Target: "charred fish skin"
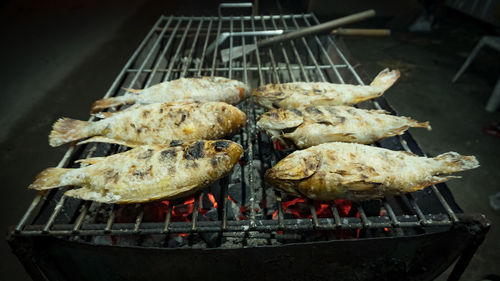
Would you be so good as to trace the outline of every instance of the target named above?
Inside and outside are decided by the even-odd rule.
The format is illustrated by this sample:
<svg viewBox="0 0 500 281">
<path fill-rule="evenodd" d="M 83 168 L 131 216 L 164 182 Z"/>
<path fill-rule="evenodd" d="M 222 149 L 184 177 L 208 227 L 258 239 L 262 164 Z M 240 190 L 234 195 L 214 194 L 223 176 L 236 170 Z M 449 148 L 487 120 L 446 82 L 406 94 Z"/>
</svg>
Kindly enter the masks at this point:
<svg viewBox="0 0 500 281">
<path fill-rule="evenodd" d="M 351 105 L 380 96 L 397 81 L 400 75 L 398 70 L 383 69 L 377 76 L 369 86 L 358 85 L 338 84 L 323 82 L 313 82 L 309 83 L 303 82 L 299 82 L 279 84 L 270 84 L 259 87 L 253 91 L 253 96 L 256 103 L 261 106 L 267 109 L 280 108 L 296 108 L 304 106 L 335 105 Z"/>
<path fill-rule="evenodd" d="M 419 122 L 407 117 L 391 115 L 382 110 L 368 110 L 345 106 L 312 106 L 308 107 L 293 109 L 275 109 L 261 115 L 257 123 L 257 127 L 267 133 L 274 140 L 279 140 L 284 143 L 283 138 L 292 141 L 297 148 L 305 148 L 328 142 L 352 142 L 364 144 L 370 144 L 387 137 L 403 134 L 409 127 L 418 127 L 431 129 L 429 122 Z"/>
<path fill-rule="evenodd" d="M 43 190 L 71 185 L 82 187 L 66 191 L 65 196 L 105 203 L 118 203 L 118 204 L 147 202 L 164 199 L 173 199 L 191 194 L 202 188 L 208 186 L 218 179 L 227 175 L 238 161 L 243 153 L 243 148 L 237 143 L 226 140 L 187 142 L 177 146 L 160 145 L 141 146 L 125 152 L 105 157 L 85 159 L 80 162 L 92 165 L 75 169 L 49 168 L 41 172 L 37 177 L 34 183 L 28 187 L 32 189 Z"/>
<path fill-rule="evenodd" d="M 68 142 L 79 140 L 89 137 L 95 137 L 80 143 L 97 141 L 121 144 L 132 147 L 140 145 L 159 144 L 165 144 L 173 140 L 217 139 L 237 132 L 246 122 L 246 114 L 234 106 L 221 102 L 209 102 L 205 103 L 168 103 L 139 106 L 112 114 L 110 117 L 96 122 L 88 122 L 64 118 L 56 122 L 49 137 L 49 145 L 58 146 Z"/>
<path fill-rule="evenodd" d="M 148 88 L 141 90 L 126 89 L 129 93 L 116 97 L 102 99 L 95 102 L 91 107 L 91 113 L 95 113 L 108 108 L 128 104 L 138 104 L 143 105 L 147 104 L 184 101 L 215 102 L 217 101 L 232 104 L 236 104 L 247 98 L 250 94 L 250 87 L 243 82 L 222 77 L 203 77 L 199 78 L 182 78 L 157 84 Z"/>
<path fill-rule="evenodd" d="M 399 195 L 419 190 L 431 185 L 446 181 L 454 176 L 443 176 L 443 174 L 453 173 L 479 167 L 479 163 L 474 156 L 463 156 L 453 152 L 445 153 L 433 158 L 421 157 L 406 152 L 389 150 L 382 148 L 359 144 L 334 142 L 318 145 L 304 150 L 296 151 L 283 159 L 265 173 L 265 180 L 274 187 L 296 196 L 304 196 L 312 199 L 323 200 L 344 199 L 356 201 L 370 200 L 389 195 Z"/>
</svg>

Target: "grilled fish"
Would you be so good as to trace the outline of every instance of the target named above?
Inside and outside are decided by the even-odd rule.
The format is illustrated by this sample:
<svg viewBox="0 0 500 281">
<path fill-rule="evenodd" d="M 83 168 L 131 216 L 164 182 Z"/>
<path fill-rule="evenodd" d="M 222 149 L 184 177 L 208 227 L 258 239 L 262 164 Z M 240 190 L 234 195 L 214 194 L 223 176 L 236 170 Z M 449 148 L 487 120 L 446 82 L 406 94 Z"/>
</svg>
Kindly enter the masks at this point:
<svg viewBox="0 0 500 281">
<path fill-rule="evenodd" d="M 80 121 L 68 118 L 61 118 L 53 125 L 53 129 L 49 137 L 49 144 L 54 147 L 73 141 L 89 137 L 96 136 L 80 143 L 95 142 L 109 142 L 134 147 L 139 145 L 154 144 L 165 144 L 172 140 L 184 140 L 217 139 L 237 131 L 246 123 L 246 114 L 234 106 L 221 102 L 209 102 L 205 103 L 161 103 L 139 106 L 109 115 L 111 117 L 95 122 Z"/>
<path fill-rule="evenodd" d="M 91 105 L 91 113 L 95 113 L 107 108 L 127 104 L 146 104 L 170 102 L 181 101 L 196 101 L 205 102 L 218 101 L 233 104 L 239 103 L 249 95 L 250 91 L 249 87 L 242 82 L 221 77 L 204 77 L 200 78 L 182 78 L 161 83 L 142 90 L 126 89 L 129 93 L 120 96 L 98 100 Z"/>
<path fill-rule="evenodd" d="M 389 69 L 382 70 L 369 86 L 341 84 L 336 84 L 324 82 L 315 82 L 313 83 L 299 82 L 279 84 L 270 84 L 259 87 L 253 91 L 254 100 L 259 105 L 267 109 L 280 108 L 296 108 L 302 106 L 335 105 L 351 105 L 380 96 L 399 78 L 400 74 L 398 70 L 389 71 Z"/>
<path fill-rule="evenodd" d="M 386 195 L 398 195 L 420 190 L 431 185 L 447 181 L 451 176 L 443 176 L 441 175 L 480 167 L 474 156 L 462 156 L 455 152 L 448 152 L 433 158 L 420 157 L 406 152 L 396 151 L 360 144 L 334 142 L 323 144 L 294 152 L 283 159 L 265 173 L 265 180 L 275 187 L 296 196 L 303 196 L 313 199 L 321 200 L 344 199 L 357 201 L 368 200 L 382 197 Z"/>
<path fill-rule="evenodd" d="M 81 188 L 66 191 L 65 195 L 86 200 L 91 200 L 104 203 L 135 203 L 146 202 L 163 199 L 174 199 L 188 195 L 208 186 L 218 179 L 228 174 L 241 157 L 243 150 L 241 146 L 235 142 L 224 140 L 200 141 L 182 144 L 176 141 L 177 146 L 157 145 L 141 146 L 122 153 L 116 154 L 106 157 L 99 157 L 80 160 L 83 164 L 90 164 L 90 166 L 72 169 L 62 168 L 49 168 L 41 172 L 29 188 L 39 190 L 45 190 L 65 186 L 80 186 Z"/>
<path fill-rule="evenodd" d="M 346 106 L 311 106 L 301 109 L 275 109 L 265 113 L 259 117 L 257 125 L 260 129 L 265 131 L 270 135 L 273 140 L 277 140 L 284 144 L 288 143 L 287 140 L 293 142 L 297 148 L 304 148 L 328 142 L 352 142 L 366 144 L 370 144 L 383 138 L 402 134 L 410 127 L 422 127 L 430 130 L 431 128 L 428 122 L 419 122 L 407 117 L 394 116 L 383 110 L 367 110 Z"/>
</svg>

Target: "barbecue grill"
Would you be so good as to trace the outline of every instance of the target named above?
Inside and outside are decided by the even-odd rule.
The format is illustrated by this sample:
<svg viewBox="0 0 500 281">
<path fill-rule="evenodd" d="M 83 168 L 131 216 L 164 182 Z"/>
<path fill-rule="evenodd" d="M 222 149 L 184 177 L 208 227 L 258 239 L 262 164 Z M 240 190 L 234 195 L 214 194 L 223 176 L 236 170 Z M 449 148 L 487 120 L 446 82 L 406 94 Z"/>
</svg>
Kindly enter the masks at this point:
<svg viewBox="0 0 500 281">
<path fill-rule="evenodd" d="M 489 226 L 484 216 L 462 213 L 445 184 L 439 184 L 411 194 L 358 203 L 341 200 L 322 202 L 292 197 L 271 188 L 263 182 L 263 172 L 289 153 L 275 148 L 267 135 L 256 130 L 256 118 L 264 111 L 248 99 L 238 106 L 248 115 L 248 121 L 243 130 L 231 138 L 245 148 L 244 156 L 229 176 L 220 180 L 209 188 L 184 199 L 131 205 L 112 205 L 74 199 L 62 195 L 70 187 L 38 193 L 9 237 L 9 243 L 34 280 L 93 280 L 97 279 L 142 280 L 159 280 L 167 276 L 188 279 L 207 278 L 221 280 L 275 280 L 280 277 L 289 280 L 385 280 L 389 279 L 432 280 L 458 258 L 449 280 L 458 279 L 486 235 Z M 183 77 L 222 76 L 243 81 L 254 87 L 265 84 L 301 81 L 364 84 L 368 81 L 362 71 L 355 69 L 343 46 L 332 35 L 314 35 L 257 49 L 245 56 L 223 63 L 220 58 L 220 49 L 254 44 L 265 31 L 281 29 L 287 32 L 320 23 L 314 14 L 194 17 L 161 16 L 133 54 L 104 97 L 124 94 L 123 88 L 145 88 L 158 83 Z M 74 160 L 113 154 L 127 149 L 116 145 L 93 143 L 69 148 L 57 167 L 79 167 Z M 404 150 L 420 155 L 424 155 L 409 133 L 389 138 L 375 144 L 394 150 Z M 244 36 L 231 36 L 208 55 L 207 48 L 223 32 L 246 32 Z M 394 112 L 382 97 L 358 105 L 364 108 L 377 108 Z"/>
</svg>

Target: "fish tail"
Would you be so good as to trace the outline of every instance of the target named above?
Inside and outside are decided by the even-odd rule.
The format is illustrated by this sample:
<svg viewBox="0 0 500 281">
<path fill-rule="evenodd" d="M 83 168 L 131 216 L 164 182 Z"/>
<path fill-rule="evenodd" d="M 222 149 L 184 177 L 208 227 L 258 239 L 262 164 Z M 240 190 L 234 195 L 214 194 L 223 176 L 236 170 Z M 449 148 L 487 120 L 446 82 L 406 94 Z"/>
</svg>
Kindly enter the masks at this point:
<svg viewBox="0 0 500 281">
<path fill-rule="evenodd" d="M 98 112 L 111 107 L 118 106 L 126 104 L 130 104 L 135 102 L 135 99 L 131 98 L 129 98 L 126 96 L 117 96 L 119 97 L 114 97 L 101 99 L 94 102 L 91 106 L 91 113 L 94 114 Z"/>
<path fill-rule="evenodd" d="M 371 86 L 380 87 L 381 89 L 381 93 L 385 92 L 388 88 L 389 88 L 397 81 L 400 76 L 400 74 L 399 70 L 394 70 L 390 71 L 387 67 L 386 69 L 382 70 L 375 78 L 370 85 Z"/>
<path fill-rule="evenodd" d="M 31 189 L 41 190 L 45 190 L 55 188 L 62 186 L 69 185 L 69 183 L 62 182 L 62 176 L 68 172 L 73 170 L 72 169 L 60 168 L 47 168 L 41 172 L 37 175 L 35 181 L 27 187 Z"/>
<path fill-rule="evenodd" d="M 402 117 L 400 118 L 405 118 L 407 123 L 409 127 L 418 128 L 425 128 L 430 131 L 432 129 L 430 125 L 429 121 L 424 122 L 420 122 L 409 117 Z"/>
<path fill-rule="evenodd" d="M 90 122 L 77 120 L 69 118 L 60 118 L 55 124 L 54 122 L 53 128 L 49 136 L 49 142 L 50 146 L 54 147 L 58 146 L 77 140 L 91 136 L 91 132 L 90 127 L 93 124 Z"/>
<path fill-rule="evenodd" d="M 431 129 L 432 131 L 432 127 L 430 125 L 429 121 L 424 122 L 420 122 L 413 120 L 411 120 L 415 122 L 411 124 L 411 127 L 420 128 L 425 128 L 430 131 Z"/>
<path fill-rule="evenodd" d="M 434 160 L 438 161 L 440 167 L 438 172 L 446 173 L 450 173 L 462 171 L 476 168 L 480 166 L 478 160 L 473 156 L 464 156 L 459 154 L 455 152 L 449 152 L 441 154 L 435 157 Z"/>
</svg>

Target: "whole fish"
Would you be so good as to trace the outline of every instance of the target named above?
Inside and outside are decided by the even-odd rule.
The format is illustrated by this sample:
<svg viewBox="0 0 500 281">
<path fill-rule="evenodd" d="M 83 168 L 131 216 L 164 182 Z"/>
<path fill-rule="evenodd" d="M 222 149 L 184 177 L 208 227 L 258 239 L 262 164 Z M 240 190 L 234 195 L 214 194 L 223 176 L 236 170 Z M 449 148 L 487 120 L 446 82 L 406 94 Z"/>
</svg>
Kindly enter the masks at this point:
<svg viewBox="0 0 500 281">
<path fill-rule="evenodd" d="M 196 101 L 205 102 L 218 101 L 233 104 L 237 104 L 249 96 L 250 88 L 242 82 L 221 77 L 202 77 L 200 78 L 182 78 L 157 84 L 142 90 L 126 89 L 129 93 L 119 96 L 97 100 L 91 107 L 91 113 L 95 113 L 107 108 L 127 104 L 145 104 L 160 103 L 180 101 Z"/>
<path fill-rule="evenodd" d="M 336 84 L 324 82 L 299 82 L 279 84 L 270 84 L 259 87 L 253 91 L 254 100 L 259 105 L 267 109 L 280 108 L 295 108 L 303 106 L 336 105 L 351 105 L 381 96 L 399 77 L 401 73 L 397 70 L 389 71 L 389 69 L 382 70 L 369 86 L 342 84 Z"/>
<path fill-rule="evenodd" d="M 71 169 L 63 168 L 49 168 L 41 172 L 29 188 L 39 190 L 45 190 L 65 186 L 78 186 L 82 188 L 65 191 L 66 196 L 105 203 L 135 203 L 146 202 L 163 199 L 174 199 L 188 195 L 208 186 L 218 179 L 228 174 L 241 157 L 243 150 L 241 146 L 235 142 L 224 140 L 216 140 L 214 141 L 200 141 L 182 144 L 178 142 L 172 144 L 177 146 L 160 145 L 141 146 L 122 153 L 116 154 L 110 156 L 85 159 L 78 161 L 91 166 Z"/>
<path fill-rule="evenodd" d="M 431 185 L 447 181 L 451 176 L 443 176 L 441 175 L 480 167 L 474 156 L 462 156 L 455 152 L 448 152 L 433 158 L 421 157 L 406 152 L 389 150 L 382 148 L 359 144 L 334 142 L 322 144 L 303 150 L 296 151 L 283 159 L 265 173 L 265 180 L 276 188 L 297 196 L 303 196 L 313 199 L 321 200 L 344 199 L 358 201 L 374 199 L 389 195 L 398 195 L 420 190 Z"/>
<path fill-rule="evenodd" d="M 165 144 L 173 140 L 184 140 L 217 139 L 238 131 L 246 122 L 246 114 L 234 106 L 221 102 L 208 102 L 206 103 L 159 103 L 135 107 L 108 115 L 110 117 L 96 122 L 81 121 L 68 118 L 61 118 L 53 125 L 53 129 L 49 137 L 49 144 L 54 147 L 73 141 L 90 137 L 94 137 L 80 143 L 95 142 L 109 142 L 134 147 L 139 145 L 154 144 Z"/>
<path fill-rule="evenodd" d="M 265 113 L 259 117 L 257 124 L 258 128 L 270 135 L 273 140 L 277 140 L 286 145 L 288 140 L 292 142 L 297 148 L 305 148 L 328 142 L 352 142 L 366 144 L 370 144 L 383 138 L 402 134 L 410 127 L 422 127 L 430 130 L 431 128 L 428 122 L 419 122 L 407 117 L 397 116 L 391 115 L 387 112 L 383 110 L 367 110 L 346 106 L 311 106 L 300 109 L 275 109 Z"/>
</svg>

